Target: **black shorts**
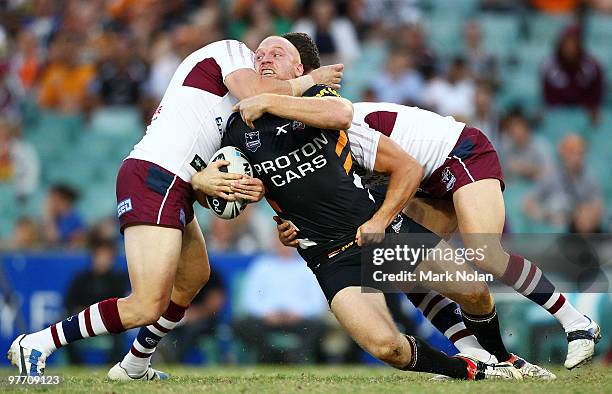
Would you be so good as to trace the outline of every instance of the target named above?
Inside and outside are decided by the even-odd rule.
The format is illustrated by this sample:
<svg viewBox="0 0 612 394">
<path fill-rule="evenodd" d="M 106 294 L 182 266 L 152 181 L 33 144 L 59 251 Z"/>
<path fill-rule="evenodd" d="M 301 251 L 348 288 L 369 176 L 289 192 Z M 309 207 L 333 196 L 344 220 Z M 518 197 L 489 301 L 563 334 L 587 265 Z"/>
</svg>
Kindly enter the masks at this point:
<svg viewBox="0 0 612 394">
<path fill-rule="evenodd" d="M 362 256 L 361 249 L 354 240 L 349 240 L 337 243 L 332 247 L 330 247 L 324 261 L 306 261 L 313 272 L 330 306 L 335 295 L 343 289 L 347 287 L 356 286 L 362 286 Z M 387 228 L 387 233 L 420 233 L 431 234 L 431 244 L 426 246 L 432 247 L 438 244 L 441 238 L 435 235 L 427 229 L 406 216 L 402 214 Z M 376 285 L 368 283 L 368 287 L 377 289 Z M 412 269 L 414 269 L 419 264 L 415 264 Z"/>
</svg>

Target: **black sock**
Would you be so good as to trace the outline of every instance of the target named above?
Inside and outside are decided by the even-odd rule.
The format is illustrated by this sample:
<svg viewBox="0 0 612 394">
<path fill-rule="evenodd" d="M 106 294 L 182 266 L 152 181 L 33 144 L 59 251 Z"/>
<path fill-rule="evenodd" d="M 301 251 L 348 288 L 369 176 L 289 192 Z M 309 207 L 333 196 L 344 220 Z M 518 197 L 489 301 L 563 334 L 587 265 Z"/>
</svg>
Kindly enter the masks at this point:
<svg viewBox="0 0 612 394">
<path fill-rule="evenodd" d="M 458 379 L 468 379 L 467 362 L 459 358 L 450 357 L 440 351 L 436 350 L 431 347 L 424 341 L 415 337 L 406 335 L 411 348 L 412 358 L 410 363 L 401 370 L 409 370 L 417 372 L 424 372 L 441 374 Z"/>
<path fill-rule="evenodd" d="M 494 307 L 491 313 L 483 316 L 472 315 L 462 311 L 463 318 L 466 328 L 473 333 L 482 347 L 497 358 L 499 362 L 507 361 L 511 356 L 505 347 L 505 346 L 501 337 L 499 322 L 495 307 Z"/>
</svg>

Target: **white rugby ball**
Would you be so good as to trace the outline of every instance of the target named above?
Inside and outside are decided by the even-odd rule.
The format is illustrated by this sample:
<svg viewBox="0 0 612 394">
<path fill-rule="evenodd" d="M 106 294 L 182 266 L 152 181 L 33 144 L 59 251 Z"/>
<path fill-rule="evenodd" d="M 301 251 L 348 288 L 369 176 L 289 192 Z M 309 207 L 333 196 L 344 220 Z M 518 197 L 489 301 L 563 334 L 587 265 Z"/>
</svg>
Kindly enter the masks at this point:
<svg viewBox="0 0 612 394">
<path fill-rule="evenodd" d="M 253 176 L 253 170 L 251 165 L 242 151 L 235 147 L 231 146 L 227 146 L 218 150 L 212 157 L 208 165 L 219 160 L 225 160 L 231 163 L 226 166 L 222 166 L 218 169 L 222 172 L 241 174 Z M 206 196 L 206 200 L 211 211 L 217 216 L 224 219 L 232 219 L 236 217 L 243 211 L 247 204 L 244 200 L 237 198 L 236 201 L 228 201 L 220 197 Z"/>
</svg>

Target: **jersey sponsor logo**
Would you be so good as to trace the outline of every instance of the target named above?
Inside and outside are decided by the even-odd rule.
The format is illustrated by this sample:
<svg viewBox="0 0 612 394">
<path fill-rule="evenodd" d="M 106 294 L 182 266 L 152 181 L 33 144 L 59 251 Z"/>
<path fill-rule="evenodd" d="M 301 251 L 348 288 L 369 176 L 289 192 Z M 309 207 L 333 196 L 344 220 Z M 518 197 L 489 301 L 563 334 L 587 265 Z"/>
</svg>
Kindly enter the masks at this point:
<svg viewBox="0 0 612 394">
<path fill-rule="evenodd" d="M 118 203 L 117 208 L 117 213 L 118 217 L 120 217 L 124 214 L 133 210 L 133 208 L 131 198 L 128 198 Z"/>
<path fill-rule="evenodd" d="M 324 154 L 316 154 L 320 151 L 330 142 L 322 132 L 319 137 L 315 137 L 312 142 L 305 143 L 300 148 L 290 152 L 286 155 L 280 156 L 273 160 L 264 161 L 253 165 L 258 174 L 271 174 L 270 179 L 276 187 L 281 187 L 290 183 L 294 180 L 304 178 L 308 173 L 312 173 L 328 164 Z M 289 169 L 290 166 L 294 168 Z"/>
<path fill-rule="evenodd" d="M 328 253 L 328 259 L 330 259 L 334 257 L 343 252 L 355 244 L 356 242 L 357 241 L 353 240 L 352 241 L 333 251 Z"/>
<path fill-rule="evenodd" d="M 181 208 L 179 214 L 179 220 L 184 227 L 186 224 L 186 217 L 185 212 L 183 208 Z"/>
<path fill-rule="evenodd" d="M 289 131 L 285 129 L 286 127 L 291 125 L 291 123 L 288 123 L 284 125 L 279 127 L 276 127 L 277 131 L 276 136 L 279 136 L 281 134 L 285 134 Z"/>
<path fill-rule="evenodd" d="M 403 222 L 403 218 L 401 215 L 397 215 L 394 221 L 392 222 L 391 227 L 395 233 L 399 233 L 401 229 Z"/>
<path fill-rule="evenodd" d="M 215 120 L 218 130 L 220 135 L 223 135 L 223 129 L 222 124 L 223 126 L 223 121 L 222 117 L 216 117 Z"/>
<path fill-rule="evenodd" d="M 456 181 L 456 178 L 452 173 L 449 167 L 447 167 L 443 170 L 442 174 L 442 178 L 441 181 L 445 184 L 446 190 L 446 191 L 450 191 L 453 187 Z"/>
<path fill-rule="evenodd" d="M 305 124 L 301 122 L 297 121 L 293 121 L 292 124 L 292 128 L 294 131 L 299 130 L 304 130 L 305 128 Z"/>
<path fill-rule="evenodd" d="M 339 97 L 341 97 L 338 93 L 337 91 L 330 87 L 327 87 L 322 89 L 314 96 L 317 97 L 322 97 L 328 95 L 333 95 Z"/>
<path fill-rule="evenodd" d="M 255 152 L 261 145 L 261 143 L 259 135 L 259 131 L 254 131 L 252 132 L 246 132 L 245 135 L 245 145 L 248 150 L 252 152 Z"/>
<path fill-rule="evenodd" d="M 196 171 L 200 171 L 206 168 L 206 164 L 204 160 L 198 155 L 196 154 L 190 163 L 191 167 L 193 167 Z"/>
</svg>

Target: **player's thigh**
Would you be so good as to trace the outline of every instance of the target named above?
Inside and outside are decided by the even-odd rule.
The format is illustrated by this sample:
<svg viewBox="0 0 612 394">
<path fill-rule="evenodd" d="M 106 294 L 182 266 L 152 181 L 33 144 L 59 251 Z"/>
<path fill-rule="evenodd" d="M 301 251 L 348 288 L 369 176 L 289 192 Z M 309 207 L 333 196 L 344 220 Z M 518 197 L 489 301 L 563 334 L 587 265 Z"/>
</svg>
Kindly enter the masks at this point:
<svg viewBox="0 0 612 394">
<path fill-rule="evenodd" d="M 200 290 L 208 281 L 210 274 L 210 267 L 206 247 L 205 240 L 196 217 L 186 226 L 183 236 L 181 255 L 174 283 L 172 295 L 172 300 L 179 305 L 186 305 L 190 303 Z"/>
<path fill-rule="evenodd" d="M 411 218 L 416 222 L 443 238 L 447 238 L 457 230 L 457 219 L 452 201 L 440 199 L 420 198 L 412 198 L 403 210 L 404 214 Z"/>
<path fill-rule="evenodd" d="M 128 269 L 132 290 L 131 299 L 135 298 L 140 302 L 145 302 L 165 303 L 169 302 L 171 292 L 181 252 L 182 238 L 182 232 L 175 228 L 147 225 L 133 225 L 124 229 L 125 241 L 125 246 Z"/>
<path fill-rule="evenodd" d="M 483 179 L 463 186 L 453 193 L 453 201 L 457 216 L 460 232 L 466 246 L 474 249 L 482 248 L 486 258 L 482 261 L 474 261 L 476 265 L 498 276 L 503 274 L 507 257 L 500 243 L 500 236 L 503 230 L 505 218 L 505 211 L 504 202 L 499 179 Z"/>
<path fill-rule="evenodd" d="M 380 292 L 363 292 L 361 287 L 351 286 L 340 290 L 334 297 L 331 303 L 331 309 L 340 324 L 351 337 L 364 349 L 375 356 L 384 359 L 400 350 L 405 356 L 410 350 L 402 349 L 405 345 L 405 341 L 395 324 L 386 305 L 384 294 Z"/>
<path fill-rule="evenodd" d="M 460 230 L 463 233 L 496 233 L 501 234 L 504 225 L 505 217 L 505 210 L 503 196 L 499 180 L 495 179 L 482 179 L 464 186 L 460 188 L 453 193 L 453 202 Z"/>
</svg>

